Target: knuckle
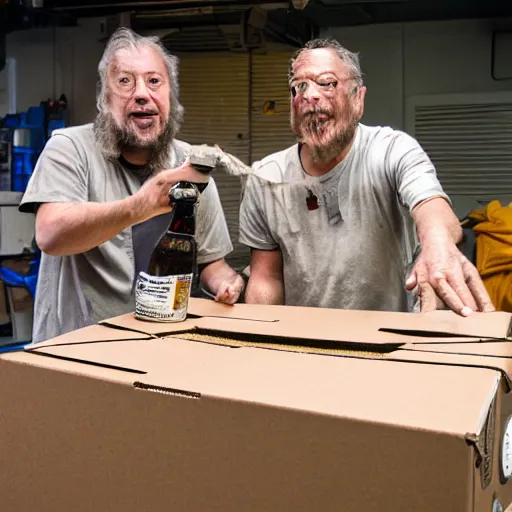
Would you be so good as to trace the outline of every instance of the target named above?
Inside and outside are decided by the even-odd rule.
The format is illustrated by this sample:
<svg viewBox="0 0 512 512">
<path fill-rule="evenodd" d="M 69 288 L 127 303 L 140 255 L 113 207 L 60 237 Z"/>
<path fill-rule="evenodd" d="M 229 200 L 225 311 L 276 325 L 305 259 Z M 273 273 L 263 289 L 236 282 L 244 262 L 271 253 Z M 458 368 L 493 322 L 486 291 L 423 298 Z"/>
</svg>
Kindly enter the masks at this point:
<svg viewBox="0 0 512 512">
<path fill-rule="evenodd" d="M 438 292 L 438 296 L 444 301 L 448 299 L 449 299 L 450 295 L 449 291 L 447 289 L 443 288 L 440 288 Z"/>
<path fill-rule="evenodd" d="M 432 281 L 435 286 L 439 285 L 445 282 L 446 282 L 448 275 L 446 272 L 442 271 L 435 271 L 432 275 Z"/>
</svg>

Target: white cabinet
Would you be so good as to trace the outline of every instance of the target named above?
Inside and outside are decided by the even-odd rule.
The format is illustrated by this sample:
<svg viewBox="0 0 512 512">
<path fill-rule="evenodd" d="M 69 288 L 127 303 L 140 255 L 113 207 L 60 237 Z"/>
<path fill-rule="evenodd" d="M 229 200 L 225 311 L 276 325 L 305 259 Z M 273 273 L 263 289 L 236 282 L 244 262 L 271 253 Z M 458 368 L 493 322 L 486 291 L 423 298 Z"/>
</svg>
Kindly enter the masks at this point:
<svg viewBox="0 0 512 512">
<path fill-rule="evenodd" d="M 23 194 L 18 192 L 0 192 L 0 256 L 4 256 L 19 255 L 25 252 L 32 252 L 32 245 L 35 233 L 35 214 L 19 213 L 18 207 Z"/>
</svg>

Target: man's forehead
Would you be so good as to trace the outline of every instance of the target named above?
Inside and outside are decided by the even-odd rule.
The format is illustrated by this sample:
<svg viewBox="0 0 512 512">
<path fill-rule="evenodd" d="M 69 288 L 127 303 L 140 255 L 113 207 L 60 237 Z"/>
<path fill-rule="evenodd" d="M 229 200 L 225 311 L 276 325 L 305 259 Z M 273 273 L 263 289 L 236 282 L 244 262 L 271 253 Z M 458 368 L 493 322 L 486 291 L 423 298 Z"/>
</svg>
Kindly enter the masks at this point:
<svg viewBox="0 0 512 512">
<path fill-rule="evenodd" d="M 147 47 L 133 47 L 131 48 L 121 49 L 116 52 L 112 60 L 111 69 L 118 72 L 123 71 L 129 71 L 165 73 L 166 69 L 165 63 L 161 54 L 153 48 Z"/>
<path fill-rule="evenodd" d="M 340 58 L 334 49 L 330 48 L 316 48 L 318 49 L 307 50 L 300 54 L 300 55 L 293 64 L 292 69 L 293 75 L 309 74 L 313 74 L 317 75 L 322 73 L 326 73 L 330 72 L 339 75 L 347 72 L 347 67 L 343 61 Z"/>
</svg>

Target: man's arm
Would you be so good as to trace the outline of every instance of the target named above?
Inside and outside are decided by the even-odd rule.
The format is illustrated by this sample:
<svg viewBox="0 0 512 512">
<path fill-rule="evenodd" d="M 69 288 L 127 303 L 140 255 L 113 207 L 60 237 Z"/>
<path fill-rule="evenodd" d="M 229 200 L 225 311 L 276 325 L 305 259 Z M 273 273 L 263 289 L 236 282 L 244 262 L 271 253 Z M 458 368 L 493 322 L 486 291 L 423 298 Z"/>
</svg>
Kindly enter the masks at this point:
<svg viewBox="0 0 512 512">
<path fill-rule="evenodd" d="M 127 199 L 108 203 L 46 203 L 41 205 L 37 211 L 36 218 L 35 232 L 37 245 L 43 252 L 55 256 L 62 256 L 83 253 L 109 240 L 128 227 L 139 222 L 140 217 L 133 206 L 132 197 Z"/>
<path fill-rule="evenodd" d="M 246 184 L 243 198 L 240 209 L 240 242 L 251 249 L 250 273 L 245 298 L 245 303 L 270 304 L 284 304 L 285 299 L 284 290 L 282 253 L 273 235 L 268 219 L 267 208 L 272 206 L 273 198 L 267 187 L 263 187 L 257 177 L 249 176 Z M 260 163 L 255 163 L 254 168 L 257 173 L 261 168 Z M 279 169 L 270 169 L 269 172 L 279 174 Z"/>
<path fill-rule="evenodd" d="M 459 244 L 462 240 L 463 232 L 459 221 L 449 203 L 443 197 L 433 197 L 421 202 L 412 209 L 412 216 L 417 228 L 417 233 L 421 244 L 426 243 L 432 239 L 438 238 L 449 239 L 455 244 Z"/>
<path fill-rule="evenodd" d="M 411 291 L 416 288 L 420 299 L 421 311 L 435 310 L 439 299 L 448 307 L 459 314 L 465 316 L 476 310 L 485 311 L 494 310 L 484 285 L 476 269 L 459 250 L 456 244 L 462 240 L 462 230 L 437 177 L 432 162 L 416 140 L 403 132 L 390 132 L 386 157 L 387 170 L 390 181 L 395 183 L 400 202 L 409 208 L 415 223 L 421 247 L 421 251 L 406 282 L 406 288 Z"/>
<path fill-rule="evenodd" d="M 85 252 L 111 239 L 124 229 L 153 217 L 170 211 L 168 194 L 170 187 L 180 180 L 196 181 L 206 179 L 200 173 L 185 163 L 181 168 L 166 170 L 161 172 L 146 182 L 136 194 L 122 200 L 104 203 L 86 202 L 68 203 L 45 203 L 40 206 L 36 215 L 36 242 L 42 251 L 55 256 L 71 255 Z"/>
<path fill-rule="evenodd" d="M 246 292 L 246 303 L 283 305 L 284 303 L 283 263 L 282 258 L 282 254 L 280 250 L 262 250 L 252 249 L 251 255 L 250 275 Z"/>
<path fill-rule="evenodd" d="M 462 239 L 462 229 L 458 220 L 450 206 L 444 198 L 436 197 L 420 202 L 411 212 L 416 225 L 419 240 L 421 247 L 421 252 L 411 275 L 406 282 L 406 287 L 410 290 L 417 286 L 420 297 L 422 311 L 436 310 L 436 294 L 448 308 L 466 317 L 473 311 L 480 311 L 489 312 L 494 311 L 494 307 L 477 270 L 458 249 L 456 244 L 460 243 Z"/>
<path fill-rule="evenodd" d="M 244 288 L 244 280 L 234 269 L 229 266 L 223 258 L 207 264 L 201 273 L 200 280 L 201 286 L 215 295 L 215 300 L 221 302 L 228 304 L 234 304 L 238 299 Z"/>
</svg>

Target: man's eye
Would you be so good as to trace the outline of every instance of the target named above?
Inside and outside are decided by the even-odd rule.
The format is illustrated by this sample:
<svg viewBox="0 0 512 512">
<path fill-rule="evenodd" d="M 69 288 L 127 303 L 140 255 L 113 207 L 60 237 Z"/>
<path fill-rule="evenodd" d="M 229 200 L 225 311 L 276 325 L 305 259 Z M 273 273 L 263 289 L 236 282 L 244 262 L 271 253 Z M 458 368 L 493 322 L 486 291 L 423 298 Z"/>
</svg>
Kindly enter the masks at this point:
<svg viewBox="0 0 512 512">
<path fill-rule="evenodd" d="M 336 88 L 338 82 L 336 81 L 323 81 L 317 83 L 323 88 L 329 89 L 332 88 Z"/>
<path fill-rule="evenodd" d="M 150 84 L 155 85 L 156 85 L 160 83 L 160 79 L 154 77 L 149 80 Z"/>
<path fill-rule="evenodd" d="M 119 83 L 125 85 L 130 83 L 130 81 L 128 77 L 123 77 L 119 79 Z"/>
<path fill-rule="evenodd" d="M 291 93 L 294 98 L 298 94 L 302 94 L 306 91 L 308 86 L 306 82 L 301 82 L 293 84 L 290 88 L 291 92 Z"/>
<path fill-rule="evenodd" d="M 307 89 L 308 85 L 307 82 L 301 82 L 296 85 L 297 92 L 302 93 L 304 93 Z"/>
</svg>

